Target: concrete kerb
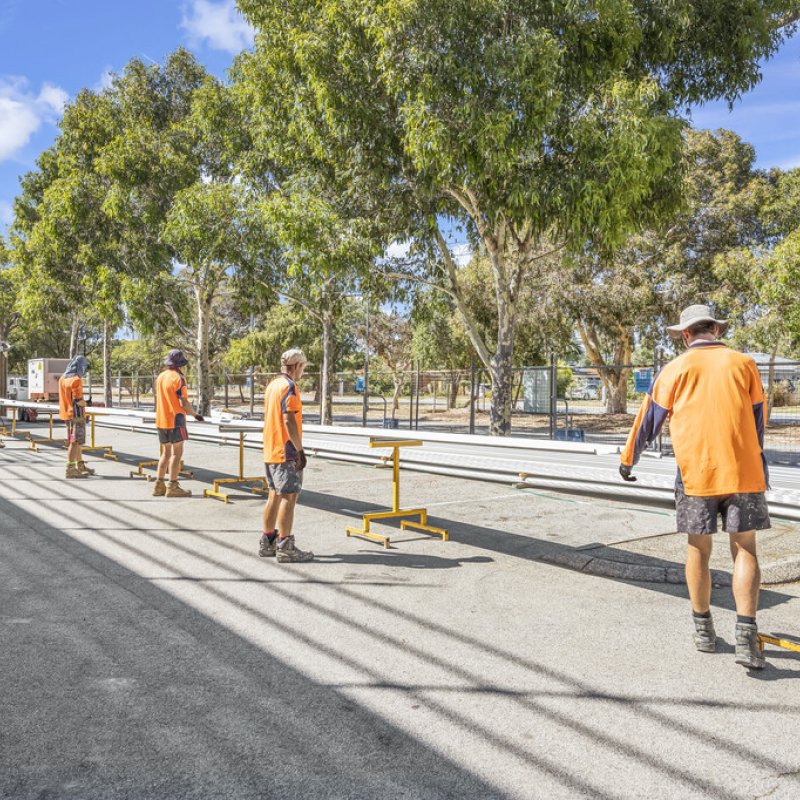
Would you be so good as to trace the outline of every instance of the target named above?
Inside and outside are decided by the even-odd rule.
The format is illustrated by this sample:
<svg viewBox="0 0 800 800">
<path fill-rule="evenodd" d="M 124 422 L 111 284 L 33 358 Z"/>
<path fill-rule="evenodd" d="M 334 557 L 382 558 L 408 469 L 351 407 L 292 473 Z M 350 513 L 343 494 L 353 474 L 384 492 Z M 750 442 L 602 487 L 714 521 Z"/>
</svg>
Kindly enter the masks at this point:
<svg viewBox="0 0 800 800">
<path fill-rule="evenodd" d="M 584 551 L 547 554 L 541 557 L 540 561 L 595 576 L 635 582 L 681 584 L 685 582 L 684 568 L 667 567 L 603 557 Z M 761 563 L 762 585 L 775 585 L 800 581 L 800 557 L 790 557 L 771 562 Z M 712 585 L 726 587 L 731 585 L 731 573 L 719 570 L 711 570 Z"/>
</svg>

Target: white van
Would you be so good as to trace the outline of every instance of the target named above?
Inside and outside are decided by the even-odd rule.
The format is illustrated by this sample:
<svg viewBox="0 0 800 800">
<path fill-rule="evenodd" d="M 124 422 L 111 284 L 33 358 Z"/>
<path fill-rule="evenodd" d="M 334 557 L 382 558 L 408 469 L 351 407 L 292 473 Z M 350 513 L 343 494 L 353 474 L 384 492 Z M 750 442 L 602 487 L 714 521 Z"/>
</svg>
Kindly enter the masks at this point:
<svg viewBox="0 0 800 800">
<path fill-rule="evenodd" d="M 7 379 L 7 391 L 9 399 L 23 401 L 29 399 L 28 386 L 28 377 L 10 375 Z"/>
</svg>

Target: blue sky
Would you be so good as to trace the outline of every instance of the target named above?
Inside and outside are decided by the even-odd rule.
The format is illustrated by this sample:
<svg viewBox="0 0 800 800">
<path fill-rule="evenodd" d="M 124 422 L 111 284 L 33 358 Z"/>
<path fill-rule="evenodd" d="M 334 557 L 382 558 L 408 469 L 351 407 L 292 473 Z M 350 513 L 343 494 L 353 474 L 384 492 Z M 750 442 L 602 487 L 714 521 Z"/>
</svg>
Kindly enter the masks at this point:
<svg viewBox="0 0 800 800">
<path fill-rule="evenodd" d="M 223 77 L 234 53 L 251 43 L 251 33 L 237 14 L 233 0 L 0 0 L 0 232 L 10 220 L 11 206 L 18 189 L 18 177 L 33 167 L 36 156 L 52 142 L 57 132 L 56 123 L 63 105 L 83 87 L 99 88 L 107 81 L 109 72 L 121 70 L 131 57 L 158 61 L 180 44 L 186 46 L 214 73 Z M 800 36 L 789 42 L 775 58 L 763 66 L 764 77 L 760 85 L 744 97 L 731 112 L 724 103 L 709 104 L 692 112 L 696 127 L 729 127 L 755 145 L 759 166 L 787 168 L 800 165 Z"/>
</svg>

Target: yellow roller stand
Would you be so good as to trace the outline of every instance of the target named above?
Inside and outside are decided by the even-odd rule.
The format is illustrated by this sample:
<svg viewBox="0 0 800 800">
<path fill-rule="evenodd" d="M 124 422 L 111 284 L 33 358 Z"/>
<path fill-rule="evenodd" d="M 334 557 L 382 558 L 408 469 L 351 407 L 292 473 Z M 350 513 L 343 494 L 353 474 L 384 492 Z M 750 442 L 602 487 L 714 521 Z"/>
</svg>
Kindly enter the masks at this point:
<svg viewBox="0 0 800 800">
<path fill-rule="evenodd" d="M 770 644 L 781 648 L 800 653 L 800 642 L 797 642 L 779 638 L 764 634 L 758 634 L 758 640 L 759 646 L 763 654 L 765 644 Z"/>
<path fill-rule="evenodd" d="M 29 449 L 31 449 L 38 452 L 38 445 L 42 443 L 55 443 L 66 444 L 66 439 L 57 439 L 53 437 L 53 420 L 54 412 L 50 411 L 48 412 L 49 420 L 49 433 L 47 437 L 38 437 L 34 438 L 33 434 L 30 432 L 26 435 L 29 442 Z"/>
<path fill-rule="evenodd" d="M 152 476 L 148 475 L 143 472 L 144 468 L 155 468 L 158 466 L 159 460 L 147 460 L 137 463 L 137 470 L 130 471 L 129 476 L 132 478 L 143 478 L 148 481 L 152 480 Z M 194 474 L 192 471 L 184 470 L 184 464 L 182 460 L 179 475 L 194 479 Z M 160 445 L 160 453 L 163 453 L 163 445 Z"/>
<path fill-rule="evenodd" d="M 401 520 L 401 530 L 411 528 L 440 536 L 444 542 L 450 538 L 446 529 L 427 525 L 427 509 L 423 508 L 400 509 L 400 479 L 399 452 L 401 447 L 412 446 L 422 446 L 423 442 L 416 440 L 395 440 L 370 437 L 370 448 L 392 448 L 393 486 L 393 502 L 392 509 L 387 511 L 366 513 L 362 515 L 362 528 L 346 527 L 346 536 L 358 536 L 382 543 L 385 549 L 390 546 L 390 537 L 380 535 L 370 531 L 371 521 L 394 518 L 419 517 L 419 523 L 406 519 Z"/>
<path fill-rule="evenodd" d="M 113 452 L 113 446 L 100 446 L 95 444 L 95 413 L 88 409 L 87 410 L 87 416 L 89 416 L 91 420 L 90 427 L 90 442 L 89 446 L 82 446 L 82 452 L 101 451 L 107 451 L 103 453 L 103 457 L 117 461 L 120 459 Z"/>
<path fill-rule="evenodd" d="M 257 482 L 261 484 L 261 487 L 251 487 L 251 492 L 256 493 L 262 493 L 266 492 L 265 479 L 263 476 L 249 477 L 244 476 L 244 431 L 239 431 L 239 469 L 237 477 L 233 478 L 221 478 L 213 480 L 213 489 L 205 489 L 203 493 L 203 497 L 210 497 L 220 499 L 227 504 L 229 501 L 229 494 L 219 491 L 219 487 L 224 484 L 233 484 L 252 483 Z"/>
</svg>

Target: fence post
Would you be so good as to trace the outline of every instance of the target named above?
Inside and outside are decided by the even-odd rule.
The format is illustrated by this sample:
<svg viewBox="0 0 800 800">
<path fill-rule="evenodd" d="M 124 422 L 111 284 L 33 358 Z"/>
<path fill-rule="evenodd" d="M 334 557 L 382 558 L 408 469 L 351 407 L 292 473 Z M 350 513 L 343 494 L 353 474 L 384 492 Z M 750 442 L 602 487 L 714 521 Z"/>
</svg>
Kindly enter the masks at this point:
<svg viewBox="0 0 800 800">
<path fill-rule="evenodd" d="M 654 349 L 654 364 L 653 381 L 657 375 L 660 368 L 660 355 L 659 351 L 656 346 Z M 663 433 L 659 432 L 657 443 L 657 448 L 659 453 L 663 453 L 663 439 L 662 434 Z"/>
<path fill-rule="evenodd" d="M 229 406 L 229 394 L 228 375 L 227 370 L 224 370 L 224 402 L 226 410 Z"/>
<path fill-rule="evenodd" d="M 551 354 L 550 377 L 550 439 L 555 439 L 557 406 L 557 361 L 555 353 Z"/>
<path fill-rule="evenodd" d="M 416 380 L 416 389 L 415 387 L 416 395 L 415 418 L 415 430 L 418 430 L 419 414 L 419 408 L 420 386 L 421 381 L 420 368 L 420 363 L 421 362 L 417 361 Z"/>
<path fill-rule="evenodd" d="M 255 397 L 255 371 L 254 367 L 250 367 L 250 417 L 252 418 L 254 413 Z"/>
<path fill-rule="evenodd" d="M 475 385 L 476 381 L 474 353 L 471 353 L 470 360 L 470 417 L 469 430 L 470 434 L 475 434 Z"/>
<path fill-rule="evenodd" d="M 409 389 L 410 393 L 409 398 L 410 398 L 409 413 L 409 430 L 413 430 L 414 412 L 414 393 L 413 376 L 413 372 L 409 377 Z"/>
<path fill-rule="evenodd" d="M 139 388 L 139 374 L 137 370 L 134 377 L 135 383 L 135 408 L 139 408 L 140 403 Z"/>
</svg>

